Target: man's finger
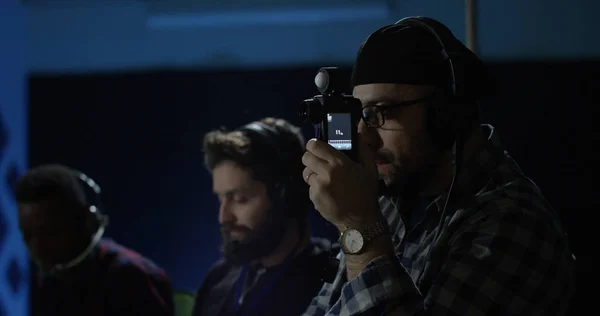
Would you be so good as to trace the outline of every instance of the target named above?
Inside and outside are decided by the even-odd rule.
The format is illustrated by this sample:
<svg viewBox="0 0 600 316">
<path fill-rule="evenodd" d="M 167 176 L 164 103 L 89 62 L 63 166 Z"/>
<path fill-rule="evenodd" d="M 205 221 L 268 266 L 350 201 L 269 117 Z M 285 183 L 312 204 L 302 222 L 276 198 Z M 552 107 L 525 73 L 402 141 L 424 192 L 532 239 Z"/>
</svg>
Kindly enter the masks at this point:
<svg viewBox="0 0 600 316">
<path fill-rule="evenodd" d="M 312 153 L 308 151 L 306 151 L 302 157 L 302 162 L 306 167 L 319 174 L 327 174 L 329 171 L 329 166 L 328 162 L 316 156 Z"/>
<path fill-rule="evenodd" d="M 316 175 L 316 173 L 309 168 L 307 167 L 306 169 L 305 167 L 302 173 L 303 178 L 306 184 L 307 183 L 310 187 L 310 182 L 312 177 Z"/>
<path fill-rule="evenodd" d="M 315 156 L 329 163 L 333 163 L 341 158 L 343 159 L 344 154 L 342 153 L 323 141 L 319 140 L 313 138 L 308 141 L 306 145 L 306 150 L 311 153 Z"/>
</svg>

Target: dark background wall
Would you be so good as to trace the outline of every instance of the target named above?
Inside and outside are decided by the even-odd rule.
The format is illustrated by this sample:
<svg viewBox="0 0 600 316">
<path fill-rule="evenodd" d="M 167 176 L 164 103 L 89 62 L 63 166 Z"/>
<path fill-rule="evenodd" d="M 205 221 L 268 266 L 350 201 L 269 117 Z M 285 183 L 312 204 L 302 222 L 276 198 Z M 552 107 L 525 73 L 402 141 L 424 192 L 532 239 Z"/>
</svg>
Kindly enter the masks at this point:
<svg viewBox="0 0 600 316">
<path fill-rule="evenodd" d="M 167 270 L 178 289 L 195 290 L 209 267 L 218 257 L 217 200 L 212 196 L 210 176 L 202 167 L 201 139 L 205 132 L 223 125 L 233 128 L 249 121 L 268 116 L 282 117 L 297 123 L 296 112 L 300 101 L 315 94 L 313 79 L 319 66 L 310 67 L 249 71 L 163 71 L 78 75 L 30 75 L 30 112 L 29 137 L 31 166 L 53 162 L 64 163 L 87 172 L 103 186 L 105 210 L 112 217 L 108 235 L 150 257 Z M 598 133 L 593 126 L 599 119 L 600 83 L 600 62 L 569 62 L 515 63 L 490 64 L 497 78 L 497 94 L 483 104 L 487 121 L 495 125 L 505 146 L 561 213 L 569 230 L 575 253 L 591 253 L 581 231 L 592 226 L 591 218 L 600 206 L 600 197 L 595 182 L 600 158 Z M 334 238 L 332 230 L 313 212 L 311 219 L 314 234 Z M 305 128 L 306 137 L 311 137 L 310 128 Z"/>
</svg>

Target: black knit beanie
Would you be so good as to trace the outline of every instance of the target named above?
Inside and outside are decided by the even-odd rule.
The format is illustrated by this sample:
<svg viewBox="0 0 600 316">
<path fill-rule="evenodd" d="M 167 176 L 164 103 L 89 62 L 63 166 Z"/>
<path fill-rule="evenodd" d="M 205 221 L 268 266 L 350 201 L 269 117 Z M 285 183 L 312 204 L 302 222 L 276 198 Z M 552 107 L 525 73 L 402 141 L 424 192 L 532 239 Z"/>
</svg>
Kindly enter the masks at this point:
<svg viewBox="0 0 600 316">
<path fill-rule="evenodd" d="M 351 83 L 352 87 L 359 85 L 374 83 L 393 83 L 427 85 L 445 88 L 451 88 L 451 78 L 449 65 L 442 51 L 442 47 L 434 35 L 427 30 L 421 27 L 401 23 L 382 27 L 365 39 L 360 47 L 352 73 Z M 442 40 L 453 62 L 455 72 L 459 72 L 463 75 L 457 77 L 458 94 L 470 99 L 477 99 L 491 92 L 491 81 L 486 67 L 481 60 L 455 37 L 450 30 L 438 21 L 428 18 L 419 18 L 433 28 Z"/>
</svg>

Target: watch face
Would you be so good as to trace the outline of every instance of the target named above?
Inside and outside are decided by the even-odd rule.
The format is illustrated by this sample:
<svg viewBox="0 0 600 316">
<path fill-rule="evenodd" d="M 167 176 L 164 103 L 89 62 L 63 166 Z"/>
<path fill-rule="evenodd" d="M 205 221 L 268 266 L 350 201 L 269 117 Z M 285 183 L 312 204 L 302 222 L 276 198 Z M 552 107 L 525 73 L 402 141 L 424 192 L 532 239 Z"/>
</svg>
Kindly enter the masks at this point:
<svg viewBox="0 0 600 316">
<path fill-rule="evenodd" d="M 344 233 L 344 237 L 342 241 L 343 245 L 347 252 L 352 254 L 355 253 L 359 252 L 362 248 L 364 244 L 364 240 L 362 234 L 358 231 L 354 229 L 350 229 Z"/>
</svg>

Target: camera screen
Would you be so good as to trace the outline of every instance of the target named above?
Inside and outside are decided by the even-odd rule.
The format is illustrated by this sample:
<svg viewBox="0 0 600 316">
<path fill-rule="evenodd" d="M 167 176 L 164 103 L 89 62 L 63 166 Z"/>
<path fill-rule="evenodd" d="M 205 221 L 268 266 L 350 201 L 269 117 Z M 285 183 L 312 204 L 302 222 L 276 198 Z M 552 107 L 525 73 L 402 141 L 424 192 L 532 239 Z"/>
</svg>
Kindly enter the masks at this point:
<svg viewBox="0 0 600 316">
<path fill-rule="evenodd" d="M 328 143 L 333 147 L 338 150 L 352 150 L 351 129 L 351 113 L 327 113 L 328 131 Z"/>
</svg>

